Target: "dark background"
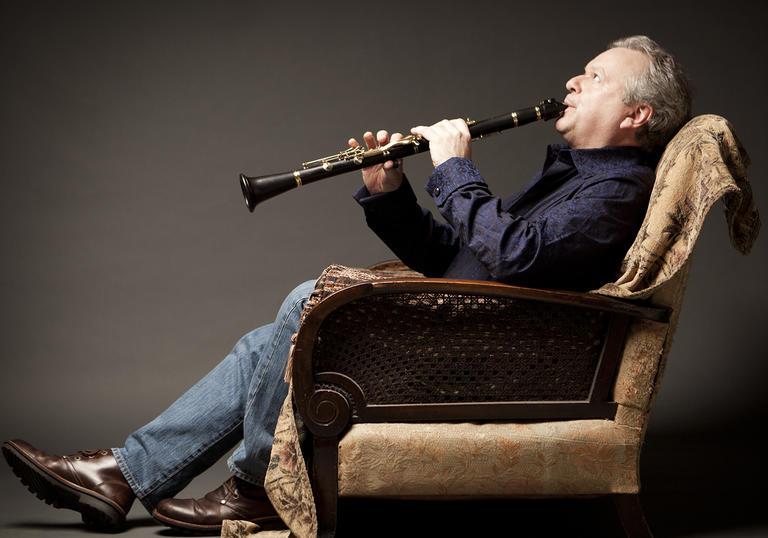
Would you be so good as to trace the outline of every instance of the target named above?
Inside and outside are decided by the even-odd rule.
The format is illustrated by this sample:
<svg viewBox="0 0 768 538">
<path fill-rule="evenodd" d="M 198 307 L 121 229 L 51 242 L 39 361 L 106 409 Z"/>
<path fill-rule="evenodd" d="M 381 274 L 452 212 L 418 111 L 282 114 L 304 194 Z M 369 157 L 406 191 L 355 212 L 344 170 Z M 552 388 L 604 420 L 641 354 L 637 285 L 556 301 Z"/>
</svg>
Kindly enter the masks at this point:
<svg viewBox="0 0 768 538">
<path fill-rule="evenodd" d="M 729 2 L 482 2 L 389 2 L 376 4 L 316 2 L 3 2 L 0 14 L 0 217 L 2 221 L 0 437 L 22 437 L 51 451 L 68 453 L 81 448 L 120 445 L 129 432 L 148 421 L 225 356 L 242 333 L 271 321 L 283 297 L 298 283 L 316 276 L 331 262 L 361 267 L 393 256 L 365 226 L 361 210 L 350 196 L 361 181 L 357 172 L 315 184 L 262 203 L 252 215 L 245 209 L 236 174 L 260 175 L 294 169 L 300 162 L 344 149 L 347 139 L 369 129 L 407 130 L 448 116 L 480 119 L 565 95 L 564 83 L 615 38 L 643 32 L 660 42 L 686 66 L 696 86 L 694 113 L 718 113 L 731 121 L 753 160 L 750 176 L 759 208 L 766 209 L 765 110 L 766 52 L 763 5 L 737 0 Z M 748 258 L 731 249 L 720 202 L 713 209 L 697 246 L 684 309 L 648 434 L 647 489 L 677 494 L 681 474 L 702 480 L 721 505 L 738 490 L 752 500 L 765 473 L 754 445 L 762 439 L 766 405 L 765 281 L 766 241 L 760 240 Z M 542 164 L 545 144 L 560 141 L 550 122 L 532 125 L 473 145 L 473 156 L 495 195 L 513 194 Z M 404 165 L 415 186 L 422 186 L 431 168 L 428 156 L 409 158 Z M 699 506 L 679 521 L 700 521 L 693 528 L 730 525 Z M 420 200 L 429 208 L 432 201 L 418 188 Z M 659 502 L 656 517 L 664 519 L 664 502 Z M 750 524 L 747 514 L 736 523 Z"/>
</svg>

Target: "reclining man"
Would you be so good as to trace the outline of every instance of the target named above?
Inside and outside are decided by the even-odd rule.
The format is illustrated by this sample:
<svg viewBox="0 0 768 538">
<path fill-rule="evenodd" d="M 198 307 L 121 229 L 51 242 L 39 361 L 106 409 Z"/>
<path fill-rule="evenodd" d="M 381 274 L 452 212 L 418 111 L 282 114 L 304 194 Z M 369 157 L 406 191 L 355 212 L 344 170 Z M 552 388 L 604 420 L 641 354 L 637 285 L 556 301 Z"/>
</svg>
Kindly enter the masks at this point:
<svg viewBox="0 0 768 538">
<path fill-rule="evenodd" d="M 411 130 L 429 140 L 434 170 L 425 186 L 448 225 L 434 220 L 431 213 L 419 206 L 399 162 L 389 162 L 363 170 L 364 185 L 354 196 L 364 209 L 368 225 L 410 267 L 429 276 L 476 279 L 563 289 L 593 289 L 612 279 L 643 218 L 653 183 L 656 156 L 691 114 L 691 99 L 686 76 L 675 60 L 648 37 L 637 36 L 617 41 L 586 65 L 584 73 L 567 80 L 566 110 L 554 125 L 567 143 L 548 146 L 544 166 L 520 193 L 504 201 L 492 195 L 472 160 L 470 135 L 464 120 L 446 120 Z M 47 454 L 18 439 L 3 444 L 4 456 L 31 491 L 55 506 L 80 511 L 85 523 L 107 530 L 120 529 L 136 496 L 159 522 L 177 529 L 199 533 L 219 533 L 223 519 L 248 519 L 266 527 L 282 524 L 262 489 L 279 410 L 288 391 L 283 376 L 292 334 L 297 330 L 300 313 L 314 282 L 301 284 L 286 298 L 274 322 L 245 335 L 219 365 L 153 421 L 130 435 L 122 448 L 81 452 L 66 457 Z M 234 476 L 201 499 L 173 499 L 174 495 L 242 439 L 227 464 Z M 363 141 L 368 148 L 389 142 L 388 132 L 364 133 Z"/>
</svg>

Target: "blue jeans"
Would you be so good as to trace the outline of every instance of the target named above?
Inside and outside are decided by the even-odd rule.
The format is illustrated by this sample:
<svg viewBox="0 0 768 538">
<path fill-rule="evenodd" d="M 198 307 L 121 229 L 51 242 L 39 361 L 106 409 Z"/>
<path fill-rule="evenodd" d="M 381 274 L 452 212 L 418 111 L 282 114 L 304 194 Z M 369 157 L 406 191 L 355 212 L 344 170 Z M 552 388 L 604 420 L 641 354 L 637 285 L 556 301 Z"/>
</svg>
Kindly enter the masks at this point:
<svg viewBox="0 0 768 538">
<path fill-rule="evenodd" d="M 278 416 L 289 387 L 283 379 L 292 336 L 297 330 L 302 309 L 316 281 L 308 281 L 295 288 L 285 299 L 274 323 L 259 328 L 243 336 L 226 358 L 153 421 L 130 435 L 122 448 L 114 448 L 113 453 L 121 470 L 142 504 L 151 511 L 160 500 L 173 497 L 195 477 L 211 466 L 238 442 L 242 441 L 227 463 L 233 474 L 251 483 L 263 485 Z"/>
</svg>

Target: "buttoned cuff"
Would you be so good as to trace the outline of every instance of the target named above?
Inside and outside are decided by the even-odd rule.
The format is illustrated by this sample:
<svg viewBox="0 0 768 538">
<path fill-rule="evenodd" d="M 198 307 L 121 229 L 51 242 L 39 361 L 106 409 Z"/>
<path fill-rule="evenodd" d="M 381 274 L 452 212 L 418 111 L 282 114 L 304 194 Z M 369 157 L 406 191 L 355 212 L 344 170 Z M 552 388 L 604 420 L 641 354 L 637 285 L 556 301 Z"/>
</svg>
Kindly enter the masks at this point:
<svg viewBox="0 0 768 538">
<path fill-rule="evenodd" d="M 353 195 L 356 201 L 364 208 L 367 213 L 387 215 L 391 216 L 398 209 L 417 202 L 416 196 L 410 184 L 405 176 L 398 190 L 371 195 L 365 185 L 361 186 Z"/>
<path fill-rule="evenodd" d="M 435 168 L 425 186 L 426 192 L 433 197 L 435 204 L 439 207 L 444 204 L 449 197 L 457 190 L 464 186 L 472 184 L 486 184 L 472 160 L 459 157 L 452 157 Z"/>
</svg>

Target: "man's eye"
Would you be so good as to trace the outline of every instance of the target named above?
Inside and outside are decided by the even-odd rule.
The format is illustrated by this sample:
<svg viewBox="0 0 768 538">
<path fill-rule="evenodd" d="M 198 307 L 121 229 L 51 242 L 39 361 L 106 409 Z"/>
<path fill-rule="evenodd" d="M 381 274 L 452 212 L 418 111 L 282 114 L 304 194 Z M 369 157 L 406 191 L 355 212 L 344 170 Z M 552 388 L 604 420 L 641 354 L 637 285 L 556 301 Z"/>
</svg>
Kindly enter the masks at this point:
<svg viewBox="0 0 768 538">
<path fill-rule="evenodd" d="M 592 76 L 592 79 L 595 81 L 599 82 L 600 80 L 600 76 L 597 74 L 595 72 Z"/>
</svg>

